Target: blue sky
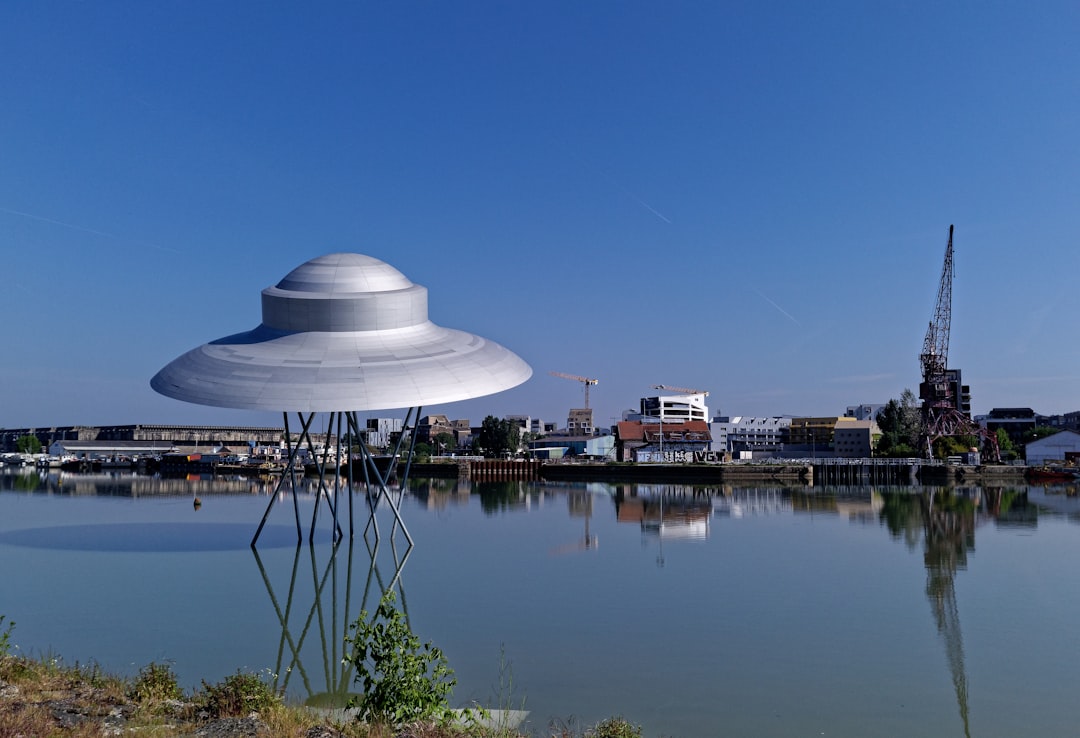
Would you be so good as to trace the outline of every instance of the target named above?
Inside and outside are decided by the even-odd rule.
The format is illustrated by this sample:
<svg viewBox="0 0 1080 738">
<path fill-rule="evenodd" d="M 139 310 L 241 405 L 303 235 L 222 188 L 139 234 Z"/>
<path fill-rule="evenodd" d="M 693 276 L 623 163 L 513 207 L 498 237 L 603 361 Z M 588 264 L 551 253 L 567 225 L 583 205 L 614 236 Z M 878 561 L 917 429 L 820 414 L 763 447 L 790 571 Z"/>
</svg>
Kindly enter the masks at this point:
<svg viewBox="0 0 1080 738">
<path fill-rule="evenodd" d="M 148 380 L 161 366 L 196 345 L 258 325 L 260 292 L 310 257 L 351 250 L 383 259 L 429 290 L 432 320 L 501 342 L 531 364 L 535 376 L 521 387 L 489 398 L 428 409 L 474 420 L 516 412 L 560 421 L 584 400 L 581 384 L 549 375 L 554 371 L 599 378 L 589 394 L 598 425 L 605 425 L 658 384 L 709 389 L 711 411 L 737 415 L 831 415 L 853 404 L 883 402 L 920 383 L 918 356 L 933 308 L 950 223 L 956 226 L 951 360 L 971 386 L 976 414 L 997 406 L 1029 406 L 1044 414 L 1080 410 L 1080 343 L 1076 339 L 1080 173 L 1080 8 L 1076 3 L 866 2 L 414 2 L 372 3 L 48 2 L 13 0 L 0 8 L 0 242 L 5 340 L 0 355 L 0 426 L 152 422 L 264 424 L 281 417 L 185 404 L 154 394 Z"/>
</svg>

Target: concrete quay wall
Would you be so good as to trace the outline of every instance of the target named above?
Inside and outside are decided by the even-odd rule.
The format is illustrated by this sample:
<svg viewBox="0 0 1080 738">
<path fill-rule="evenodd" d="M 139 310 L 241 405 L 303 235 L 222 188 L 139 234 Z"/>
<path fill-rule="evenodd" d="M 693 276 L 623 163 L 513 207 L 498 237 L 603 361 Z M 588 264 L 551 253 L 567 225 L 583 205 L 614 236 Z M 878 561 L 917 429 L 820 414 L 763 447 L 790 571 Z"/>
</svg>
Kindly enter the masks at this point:
<svg viewBox="0 0 1080 738">
<path fill-rule="evenodd" d="M 489 479 L 534 479 L 556 481 L 573 481 L 748 485 L 777 484 L 788 486 L 842 484 L 863 485 L 884 484 L 937 485 L 976 484 L 996 486 L 1024 483 L 1025 466 L 976 466 L 925 464 L 910 460 L 867 460 L 862 463 L 796 463 L 782 464 L 740 463 L 712 464 L 547 463 L 506 461 L 472 462 L 467 464 L 445 463 L 412 464 L 410 475 L 418 477 Z"/>
</svg>

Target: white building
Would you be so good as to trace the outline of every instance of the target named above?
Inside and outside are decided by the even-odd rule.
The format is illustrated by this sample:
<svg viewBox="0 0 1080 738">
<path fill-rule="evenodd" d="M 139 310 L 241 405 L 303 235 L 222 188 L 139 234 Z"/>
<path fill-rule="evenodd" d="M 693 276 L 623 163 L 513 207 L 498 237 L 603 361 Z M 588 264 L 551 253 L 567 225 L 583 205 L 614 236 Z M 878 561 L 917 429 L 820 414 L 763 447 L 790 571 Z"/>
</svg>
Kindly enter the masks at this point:
<svg viewBox="0 0 1080 738">
<path fill-rule="evenodd" d="M 1060 463 L 1080 456 L 1080 434 L 1072 431 L 1065 430 L 1026 444 L 1026 461 L 1029 466 L 1040 466 L 1055 463 Z"/>
<path fill-rule="evenodd" d="M 388 447 L 396 434 L 401 434 L 403 427 L 403 418 L 368 418 L 366 422 L 365 441 L 369 447 L 380 448 Z"/>
<path fill-rule="evenodd" d="M 845 413 L 845 417 L 852 417 L 858 420 L 869 420 L 876 421 L 878 415 L 885 406 L 884 404 L 862 404 L 855 406 L 847 406 Z"/>
<path fill-rule="evenodd" d="M 705 403 L 708 392 L 689 394 L 640 398 L 641 415 L 646 418 L 652 418 L 659 417 L 663 423 L 678 423 L 692 421 L 708 422 L 709 418 L 708 408 Z"/>
<path fill-rule="evenodd" d="M 771 456 L 780 451 L 787 440 L 791 421 L 791 417 L 756 417 L 735 416 L 728 418 L 716 418 L 709 425 L 713 441 L 710 451 L 729 452 L 734 455 L 745 454 L 761 456 Z"/>
</svg>

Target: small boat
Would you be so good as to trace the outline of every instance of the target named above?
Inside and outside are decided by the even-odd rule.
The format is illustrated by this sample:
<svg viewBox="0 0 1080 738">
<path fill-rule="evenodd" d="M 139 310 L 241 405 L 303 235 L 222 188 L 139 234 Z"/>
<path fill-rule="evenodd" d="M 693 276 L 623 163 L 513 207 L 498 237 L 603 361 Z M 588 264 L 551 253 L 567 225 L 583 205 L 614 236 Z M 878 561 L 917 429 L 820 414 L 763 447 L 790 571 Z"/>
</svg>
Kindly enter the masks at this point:
<svg viewBox="0 0 1080 738">
<path fill-rule="evenodd" d="M 1076 469 L 1071 469 L 1059 467 L 1029 467 L 1025 472 L 1025 477 L 1030 481 L 1039 482 L 1072 481 L 1077 480 L 1080 475 Z"/>
</svg>

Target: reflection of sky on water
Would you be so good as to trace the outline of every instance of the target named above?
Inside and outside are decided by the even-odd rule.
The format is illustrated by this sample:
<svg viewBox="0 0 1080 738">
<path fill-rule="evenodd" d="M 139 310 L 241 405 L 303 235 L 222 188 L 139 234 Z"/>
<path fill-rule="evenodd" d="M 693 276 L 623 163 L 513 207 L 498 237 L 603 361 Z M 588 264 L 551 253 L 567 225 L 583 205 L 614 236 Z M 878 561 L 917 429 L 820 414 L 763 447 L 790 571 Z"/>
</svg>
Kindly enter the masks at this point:
<svg viewBox="0 0 1080 738">
<path fill-rule="evenodd" d="M 1080 543 L 1066 511 L 1041 514 L 1017 497 L 984 490 L 953 495 L 948 519 L 928 538 L 928 508 L 908 491 L 744 489 L 617 485 L 549 485 L 424 480 L 402 507 L 416 544 L 401 567 L 404 550 L 384 535 L 374 565 L 362 537 L 333 549 L 326 541 L 296 549 L 291 498 L 279 501 L 268 528 L 283 532 L 282 546 L 270 547 L 264 533 L 256 557 L 247 544 L 269 498 L 245 489 L 222 494 L 200 481 L 201 509 L 193 509 L 193 487 L 130 485 L 138 493 L 94 496 L 84 480 L 30 492 L 0 474 L 0 557 L 6 569 L 0 611 L 17 623 L 13 640 L 24 648 L 132 673 L 151 660 L 172 661 L 187 688 L 243 669 L 273 671 L 296 699 L 327 700 L 353 686 L 340 664 L 342 639 L 361 608 L 375 609 L 379 593 L 393 586 L 415 632 L 444 649 L 459 681 L 456 700 L 492 703 L 502 656 L 512 664 L 514 691 L 541 729 L 552 716 L 588 722 L 618 713 L 645 725 L 646 733 L 684 736 L 741 735 L 964 735 L 956 674 L 962 674 L 972 735 L 1069 734 L 1077 716 L 1069 686 L 1080 682 L 1080 667 L 1072 657 L 1080 644 L 1070 619 L 1080 606 L 1080 587 L 1067 575 Z M 653 535 L 662 513 L 664 526 L 703 522 L 708 535 L 682 538 Z M 313 498 L 301 493 L 302 520 L 309 520 Z"/>
<path fill-rule="evenodd" d="M 149 553 L 247 550 L 251 534 L 251 524 L 231 523 L 203 525 L 192 523 L 124 523 L 118 524 L 98 523 L 87 525 L 73 525 L 24 529 L 0 533 L 0 544 L 70 551 Z M 295 547 L 297 536 L 294 528 L 283 526 L 265 528 L 260 546 L 267 548 L 286 546 Z"/>
</svg>

